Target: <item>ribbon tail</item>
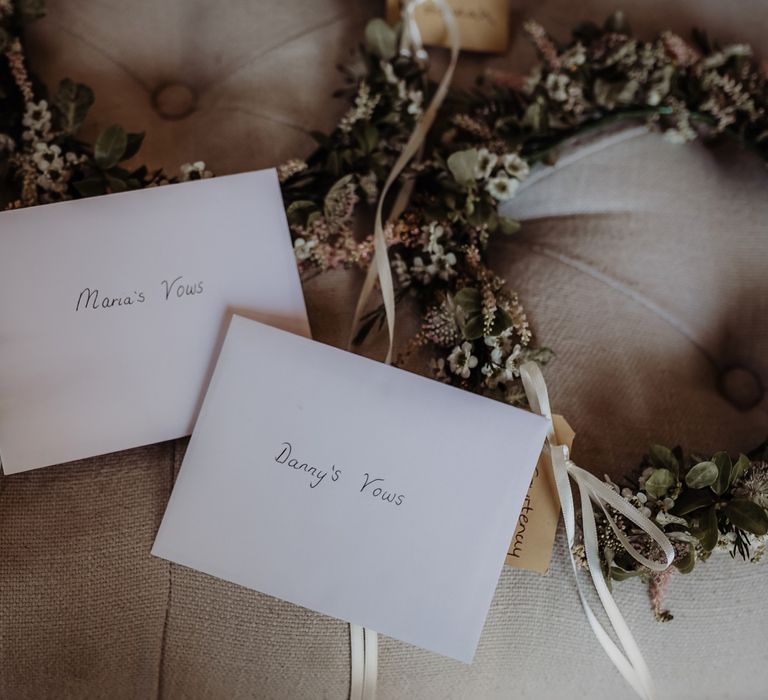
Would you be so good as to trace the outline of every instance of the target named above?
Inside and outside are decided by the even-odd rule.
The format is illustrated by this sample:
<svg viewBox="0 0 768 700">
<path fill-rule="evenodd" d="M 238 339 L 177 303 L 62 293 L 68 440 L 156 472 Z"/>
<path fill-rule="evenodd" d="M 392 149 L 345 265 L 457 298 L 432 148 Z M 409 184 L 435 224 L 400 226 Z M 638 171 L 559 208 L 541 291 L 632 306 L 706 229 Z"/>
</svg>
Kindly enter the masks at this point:
<svg viewBox="0 0 768 700">
<path fill-rule="evenodd" d="M 354 336 L 366 305 L 378 279 L 380 284 L 388 332 L 388 347 L 385 362 L 391 365 L 395 335 L 395 305 L 394 284 L 388 256 L 388 249 L 383 222 L 383 208 L 387 193 L 415 154 L 422 152 L 424 140 L 446 95 L 457 64 L 459 52 L 459 31 L 452 11 L 446 0 L 409 0 L 404 10 L 405 29 L 400 50 L 406 48 L 405 44 L 409 41 L 416 46 L 418 58 L 424 57 L 420 35 L 414 16 L 415 6 L 430 1 L 440 9 L 451 43 L 451 60 L 428 107 L 415 127 L 387 178 L 379 197 L 374 227 L 374 253 L 355 308 L 348 346 L 351 350 Z M 351 667 L 350 700 L 375 700 L 378 666 L 378 651 L 377 632 L 350 624 Z M 390 214 L 391 218 L 398 218 L 407 205 L 413 186 L 411 182 L 405 184 L 400 191 Z"/>
<path fill-rule="evenodd" d="M 640 697 L 652 700 L 654 694 L 648 694 L 644 681 L 640 677 L 636 669 L 606 631 L 589 604 L 579 579 L 578 567 L 573 551 L 575 540 L 575 506 L 570 481 L 566 447 L 553 445 L 549 448 L 555 482 L 564 518 L 569 553 L 578 595 L 589 624 L 598 641 L 619 672 Z M 589 568 L 594 580 L 595 570 L 588 557 Z M 585 526 L 582 524 L 585 541 L 589 538 Z M 594 540 L 595 551 L 597 548 L 597 540 L 595 531 Z M 613 620 L 608 612 L 612 626 Z M 599 576 L 599 562 L 599 558 L 597 562 Z M 582 514 L 585 509 L 582 503 Z"/>
<path fill-rule="evenodd" d="M 420 45 L 420 35 L 415 20 L 414 13 L 417 6 L 431 1 L 441 12 L 451 44 L 451 60 L 428 106 L 414 128 L 388 176 L 379 196 L 374 226 L 374 256 L 356 306 L 351 338 L 354 334 L 377 277 L 380 283 L 387 323 L 388 339 L 387 363 L 391 363 L 394 345 L 395 311 L 394 284 L 390 267 L 383 221 L 383 205 L 389 191 L 407 165 L 422 147 L 425 139 L 447 94 L 458 61 L 459 51 L 459 32 L 453 12 L 445 0 L 411 0 L 404 9 L 403 13 L 405 26 L 404 41 L 415 43 L 417 54 L 422 55 L 423 51 Z M 399 199 L 396 205 L 396 210 L 405 204 Z M 410 193 L 410 188 L 404 191 Z"/>
<path fill-rule="evenodd" d="M 364 677 L 362 693 L 362 700 L 375 700 L 377 686 L 378 664 L 378 637 L 375 631 L 365 628 L 364 633 L 365 662 L 364 667 Z"/>
<path fill-rule="evenodd" d="M 588 621 L 597 639 L 610 659 L 624 678 L 640 697 L 646 700 L 653 700 L 657 697 L 652 675 L 630 630 L 611 594 L 602 572 L 596 523 L 592 503 L 593 499 L 602 508 L 614 528 L 618 529 L 605 506 L 611 506 L 645 531 L 663 549 L 666 559 L 665 563 L 651 561 L 638 552 L 625 537 L 622 541 L 630 554 L 641 563 L 647 561 L 652 569 L 662 570 L 673 562 L 674 551 L 669 540 L 658 527 L 606 485 L 570 461 L 568 447 L 556 443 L 547 387 L 537 363 L 529 362 L 521 366 L 520 375 L 532 410 L 548 418 L 550 423 L 548 452 L 563 516 L 569 552 L 578 594 Z M 588 601 L 580 580 L 578 567 L 573 551 L 576 535 L 576 514 L 570 479 L 576 483 L 581 497 L 581 523 L 588 568 L 596 591 L 621 648 L 614 641 L 597 618 Z"/>
<path fill-rule="evenodd" d="M 362 700 L 363 695 L 365 655 L 364 634 L 364 630 L 360 625 L 349 624 L 350 638 L 350 689 L 349 700 Z"/>
<path fill-rule="evenodd" d="M 634 682 L 627 678 L 638 691 L 638 685 L 642 688 L 641 697 L 651 700 L 657 696 L 652 677 L 642 654 L 608 587 L 601 569 L 596 525 L 589 488 L 576 476 L 581 498 L 582 518 L 582 528 L 588 565 L 592 580 L 603 607 L 632 667 Z"/>
</svg>

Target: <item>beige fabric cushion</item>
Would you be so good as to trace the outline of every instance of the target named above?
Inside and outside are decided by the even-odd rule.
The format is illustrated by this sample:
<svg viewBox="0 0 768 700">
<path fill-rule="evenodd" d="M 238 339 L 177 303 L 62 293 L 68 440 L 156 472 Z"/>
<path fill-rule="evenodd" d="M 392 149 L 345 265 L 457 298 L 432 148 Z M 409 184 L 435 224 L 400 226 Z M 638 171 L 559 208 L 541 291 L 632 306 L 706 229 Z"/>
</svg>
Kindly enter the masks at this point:
<svg viewBox="0 0 768 700">
<path fill-rule="evenodd" d="M 607 147 L 575 152 L 520 193 L 511 206 L 526 223 L 519 238 L 496 243 L 493 251 L 512 286 L 519 289 L 540 340 L 559 354 L 546 371 L 556 409 L 566 414 L 577 431 L 576 458 L 597 473 L 626 474 L 649 443 L 680 440 L 695 449 L 745 449 L 768 434 L 768 399 L 743 410 L 744 397 L 768 385 L 768 212 L 765 168 L 730 148 L 674 147 L 651 135 L 634 135 Z M 150 557 L 148 552 L 185 446 L 179 441 L 2 479 L 0 495 L 1 696 L 14 699 L 119 698 L 344 698 L 348 691 L 349 656 L 346 624 Z M 379 3 L 344 0 L 286 0 L 280 3 L 136 0 L 132 3 L 49 0 L 50 13 L 33 34 L 35 64 L 49 85 L 66 75 L 93 85 L 99 97 L 89 126 L 92 132 L 114 121 L 148 133 L 144 157 L 157 166 L 204 159 L 218 174 L 268 166 L 312 148 L 302 129 L 329 128 L 344 107 L 328 97 L 339 81 L 332 68 L 359 39 L 365 20 L 380 10 Z M 505 568 L 475 662 L 469 667 L 385 638 L 381 640 L 380 698 L 632 697 L 589 631 L 576 595 L 561 533 L 548 577 Z M 676 577 L 668 599 L 677 619 L 663 627 L 652 619 L 643 587 L 631 582 L 616 587 L 616 596 L 668 698 L 760 698 L 767 688 L 765 565 L 746 565 L 717 555 L 689 577 Z M 746 40 L 763 49 L 768 20 L 758 0 L 740 3 L 737 12 L 721 3 L 647 1 L 630 19 L 642 32 L 669 26 L 683 33 L 692 25 L 707 27 L 724 41 Z M 313 331 L 318 340 L 343 344 L 360 276 L 337 273 L 317 278 L 305 286 Z M 561 35 L 581 17 L 603 18 L 614 6 L 604 0 L 537 2 L 515 2 L 511 54 L 487 63 L 524 69 L 533 54 L 520 36 L 521 19 L 534 15 Z M 486 59 L 466 57 L 459 72 L 466 82 Z M 367 352 L 381 352 L 381 338 Z"/>
</svg>

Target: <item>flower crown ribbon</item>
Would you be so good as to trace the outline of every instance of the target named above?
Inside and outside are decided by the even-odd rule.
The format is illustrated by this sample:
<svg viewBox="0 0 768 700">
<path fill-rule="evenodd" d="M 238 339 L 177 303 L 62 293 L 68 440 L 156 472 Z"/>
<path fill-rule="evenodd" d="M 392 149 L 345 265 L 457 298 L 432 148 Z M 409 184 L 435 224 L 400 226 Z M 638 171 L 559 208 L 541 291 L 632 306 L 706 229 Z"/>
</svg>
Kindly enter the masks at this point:
<svg viewBox="0 0 768 700">
<path fill-rule="evenodd" d="M 460 42 L 459 32 L 453 12 L 445 0 L 408 0 L 402 10 L 403 29 L 401 34 L 400 53 L 424 60 L 426 56 L 415 15 L 416 7 L 430 1 L 440 10 L 450 43 L 450 62 L 438 85 L 430 103 L 419 120 L 391 170 L 380 193 L 374 222 L 374 253 L 356 305 L 348 347 L 351 349 L 353 339 L 366 305 L 378 279 L 381 289 L 388 331 L 388 347 L 385 362 L 391 365 L 395 335 L 395 301 L 394 288 L 383 224 L 383 209 L 385 200 L 392 186 L 413 157 L 419 153 L 440 107 L 445 99 L 458 61 Z M 376 693 L 378 658 L 377 632 L 350 623 L 350 657 L 351 661 L 350 700 L 374 700 Z M 390 212 L 389 219 L 397 218 L 406 207 L 413 185 L 410 181 L 401 188 Z"/>
<path fill-rule="evenodd" d="M 601 568 L 593 502 L 599 506 L 613 531 L 627 552 L 642 565 L 653 571 L 660 572 L 666 570 L 673 562 L 675 553 L 671 542 L 659 528 L 611 488 L 571 460 L 568 447 L 557 443 L 553 426 L 548 392 L 541 370 L 535 362 L 527 362 L 520 367 L 520 375 L 531 409 L 549 420 L 549 432 L 545 448 L 550 459 L 565 526 L 570 556 L 578 593 L 591 628 L 605 651 L 619 671 L 640 697 L 649 700 L 656 698 L 656 691 L 650 671 L 630 630 L 609 590 Z M 623 651 L 607 633 L 590 606 L 578 575 L 578 570 L 573 551 L 575 540 L 575 508 L 570 478 L 577 484 L 581 502 L 583 539 L 588 568 L 596 591 Z M 663 551 L 664 561 L 652 560 L 636 549 L 617 525 L 608 507 L 623 516 L 644 532 Z"/>
<path fill-rule="evenodd" d="M 384 233 L 383 214 L 384 203 L 389 191 L 409 162 L 420 150 L 446 96 L 458 61 L 460 41 L 458 28 L 453 12 L 445 0 L 409 0 L 402 10 L 403 26 L 400 48 L 402 54 L 415 56 L 423 60 L 427 55 L 422 45 L 421 36 L 415 17 L 416 7 L 431 1 L 440 10 L 450 43 L 450 62 L 440 81 L 429 105 L 416 125 L 390 172 L 379 196 L 374 225 L 374 250 L 373 257 L 357 302 L 352 324 L 352 331 L 348 345 L 351 349 L 353 338 L 369 298 L 378 279 L 380 284 L 388 330 L 388 348 L 385 362 L 391 365 L 394 342 L 395 326 L 395 300 L 393 279 L 387 252 L 387 241 Z M 389 220 L 398 217 L 406 206 L 412 186 L 409 182 L 401 190 L 390 213 Z"/>
</svg>

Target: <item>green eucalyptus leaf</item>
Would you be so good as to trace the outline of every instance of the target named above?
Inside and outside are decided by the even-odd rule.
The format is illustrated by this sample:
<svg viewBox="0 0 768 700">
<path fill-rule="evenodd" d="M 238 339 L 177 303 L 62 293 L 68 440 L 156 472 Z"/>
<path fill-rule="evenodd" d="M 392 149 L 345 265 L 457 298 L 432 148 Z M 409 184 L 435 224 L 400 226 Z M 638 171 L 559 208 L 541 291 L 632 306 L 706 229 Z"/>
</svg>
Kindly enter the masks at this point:
<svg viewBox="0 0 768 700">
<path fill-rule="evenodd" d="M 317 209 L 317 205 L 313 202 L 309 200 L 295 200 L 286 208 L 286 215 L 290 224 L 295 225 L 303 225 L 305 222 L 309 212 Z"/>
<path fill-rule="evenodd" d="M 364 131 L 364 142 L 367 154 L 375 150 L 379 143 L 379 131 L 374 125 L 367 121 Z"/>
<path fill-rule="evenodd" d="M 614 564 L 609 567 L 610 578 L 617 581 L 622 581 L 639 576 L 642 573 L 638 570 L 632 570 L 632 571 L 624 569 Z"/>
<path fill-rule="evenodd" d="M 53 105 L 59 113 L 61 130 L 70 135 L 78 131 L 94 101 L 94 94 L 91 88 L 86 85 L 75 82 L 67 78 L 61 81 L 53 101 Z"/>
<path fill-rule="evenodd" d="M 145 132 L 127 133 L 127 143 L 126 148 L 121 158 L 121 161 L 130 159 L 137 154 L 141 147 L 145 136 Z"/>
<path fill-rule="evenodd" d="M 127 135 L 124 129 L 118 125 L 112 125 L 105 128 L 98 137 L 94 149 L 95 161 L 99 168 L 103 170 L 107 170 L 115 166 L 122 158 L 126 150 L 128 142 Z"/>
<path fill-rule="evenodd" d="M 730 481 L 731 485 L 737 481 L 746 471 L 750 465 L 750 459 L 744 454 L 740 454 L 738 460 L 733 465 L 731 472 Z"/>
<path fill-rule="evenodd" d="M 658 499 L 664 497 L 669 489 L 675 486 L 677 481 L 674 474 L 667 468 L 656 469 L 646 480 L 645 485 L 646 492 L 653 497 Z"/>
<path fill-rule="evenodd" d="M 716 506 L 713 504 L 706 510 L 700 518 L 696 534 L 698 536 L 702 549 L 706 552 L 711 552 L 717 544 L 718 538 L 718 532 Z"/>
<path fill-rule="evenodd" d="M 681 574 L 688 574 L 693 570 L 696 561 L 695 552 L 695 548 L 691 546 L 685 556 L 674 561 L 674 566 L 679 570 Z"/>
<path fill-rule="evenodd" d="M 725 452 L 718 452 L 712 457 L 712 461 L 717 465 L 718 471 L 718 476 L 716 480 L 711 486 L 712 490 L 718 495 L 724 494 L 727 490 L 730 484 L 731 473 L 732 469 L 732 464 L 730 456 Z"/>
<path fill-rule="evenodd" d="M 129 173 L 130 177 L 135 178 L 139 180 L 143 180 L 148 174 L 148 168 L 143 165 L 136 168 Z"/>
<path fill-rule="evenodd" d="M 334 215 L 334 211 L 338 208 L 337 206 L 344 194 L 344 191 L 354 178 L 354 174 L 347 174 L 334 183 L 327 193 L 324 199 L 324 204 L 323 208 L 326 219 L 332 219 Z M 335 153 L 333 155 L 339 155 Z"/>
<path fill-rule="evenodd" d="M 758 504 L 745 498 L 735 498 L 725 505 L 724 512 L 734 526 L 758 536 L 765 535 L 768 531 L 768 513 Z"/>
<path fill-rule="evenodd" d="M 702 490 L 696 490 L 690 489 L 684 491 L 678 496 L 672 509 L 672 513 L 679 516 L 683 516 L 714 503 L 716 498 L 710 489 Z"/>
<path fill-rule="evenodd" d="M 482 315 L 475 315 L 468 318 L 462 330 L 464 337 L 468 340 L 476 340 L 483 337 L 484 333 L 484 320 Z"/>
<path fill-rule="evenodd" d="M 338 176 L 341 171 L 341 165 L 339 153 L 334 150 L 329 153 L 327 158 L 326 167 L 329 172 L 334 176 Z"/>
<path fill-rule="evenodd" d="M 527 107 L 523 117 L 522 124 L 523 126 L 528 127 L 534 132 L 542 130 L 543 127 L 546 121 L 546 110 L 544 105 L 540 98 Z"/>
<path fill-rule="evenodd" d="M 106 193 L 106 184 L 105 179 L 99 176 L 90 177 L 73 183 L 73 186 L 82 197 L 88 197 L 102 195 Z"/>
<path fill-rule="evenodd" d="M 389 60 L 395 57 L 397 50 L 397 37 L 395 32 L 382 18 L 375 18 L 368 23 L 365 30 L 365 43 L 368 51 L 385 60 Z"/>
<path fill-rule="evenodd" d="M 713 484 L 718 477 L 718 466 L 713 462 L 709 461 L 705 461 L 697 464 L 688 471 L 685 477 L 685 482 L 687 486 L 693 489 L 701 489 Z"/>
<path fill-rule="evenodd" d="M 498 230 L 505 235 L 512 235 L 520 231 L 521 227 L 521 223 L 519 221 L 503 216 L 498 216 Z"/>
<path fill-rule="evenodd" d="M 670 449 L 661 445 L 652 445 L 649 450 L 649 454 L 651 462 L 656 468 L 669 470 L 676 478 L 679 477 L 679 472 L 680 466 L 678 460 Z"/>
<path fill-rule="evenodd" d="M 447 165 L 454 178 L 459 184 L 467 186 L 475 181 L 476 166 L 478 162 L 479 155 L 476 149 L 472 148 L 466 150 L 454 152 L 447 158 Z"/>
<path fill-rule="evenodd" d="M 108 175 L 106 178 L 109 189 L 111 193 L 117 193 L 126 191 L 128 188 L 128 184 L 123 180 L 119 178 L 113 177 Z"/>
<path fill-rule="evenodd" d="M 481 310 L 482 299 L 479 290 L 470 287 L 459 290 L 454 297 L 454 302 L 461 307 L 464 312 L 467 316 L 479 314 Z"/>
<path fill-rule="evenodd" d="M 513 320 L 509 313 L 501 308 L 497 308 L 490 334 L 493 336 L 498 336 L 506 330 L 513 324 Z"/>
</svg>

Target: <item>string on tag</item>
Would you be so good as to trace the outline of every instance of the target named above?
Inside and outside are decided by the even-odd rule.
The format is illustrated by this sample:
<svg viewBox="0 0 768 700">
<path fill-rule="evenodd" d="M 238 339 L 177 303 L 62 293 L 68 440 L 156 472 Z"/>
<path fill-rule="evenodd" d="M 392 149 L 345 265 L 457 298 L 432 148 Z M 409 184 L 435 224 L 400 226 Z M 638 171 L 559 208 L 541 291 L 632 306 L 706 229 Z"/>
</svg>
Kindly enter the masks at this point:
<svg viewBox="0 0 768 700">
<path fill-rule="evenodd" d="M 619 671 L 640 697 L 646 700 L 654 700 L 657 696 L 652 676 L 639 648 L 609 589 L 602 572 L 593 502 L 599 506 L 622 545 L 634 559 L 652 571 L 664 571 L 672 564 L 675 554 L 672 544 L 658 526 L 643 515 L 609 486 L 575 464 L 570 458 L 568 447 L 557 443 L 546 385 L 539 366 L 533 361 L 521 365 L 520 374 L 531 409 L 547 418 L 551 424 L 544 450 L 550 460 L 565 525 L 570 556 L 578 593 L 590 626 L 605 651 Z M 570 483 L 571 479 L 577 484 L 581 502 L 581 526 L 589 573 L 606 614 L 622 648 L 617 645 L 598 620 L 588 602 L 578 575 L 578 569 L 573 552 L 575 541 L 575 506 Z M 656 543 L 665 556 L 663 562 L 650 559 L 634 547 L 617 525 L 608 507 L 624 516 Z"/>
</svg>

